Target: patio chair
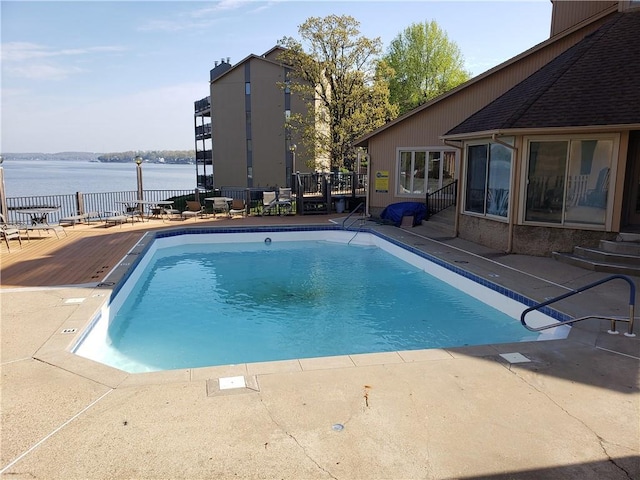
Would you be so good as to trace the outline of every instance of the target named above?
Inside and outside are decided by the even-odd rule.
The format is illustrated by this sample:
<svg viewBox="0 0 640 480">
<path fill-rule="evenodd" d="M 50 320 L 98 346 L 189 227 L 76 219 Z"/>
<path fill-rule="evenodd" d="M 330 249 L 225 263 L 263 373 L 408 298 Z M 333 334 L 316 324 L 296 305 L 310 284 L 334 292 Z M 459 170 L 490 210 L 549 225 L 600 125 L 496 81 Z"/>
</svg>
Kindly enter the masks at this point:
<svg viewBox="0 0 640 480">
<path fill-rule="evenodd" d="M 181 216 L 181 211 L 177 209 L 171 208 L 173 207 L 169 207 L 167 208 L 163 208 L 163 215 L 162 217 L 164 222 L 165 216 L 167 220 L 170 220 L 178 216 L 182 217 Z"/>
<path fill-rule="evenodd" d="M 238 214 L 244 217 L 246 214 L 246 208 L 245 201 L 242 199 L 234 199 L 232 202 L 231 208 L 229 212 L 229 216 L 231 217 Z"/>
<path fill-rule="evenodd" d="M 10 253 L 10 247 L 9 240 L 17 239 L 21 249 L 22 245 L 21 239 L 20 230 L 16 228 L 12 228 L 4 226 L 0 227 L 0 233 L 6 244 L 8 250 Z"/>
<path fill-rule="evenodd" d="M 279 190 L 277 203 L 278 207 L 278 212 L 282 215 L 286 215 L 290 213 L 292 208 L 292 199 L 291 194 L 292 188 L 280 188 Z"/>
<path fill-rule="evenodd" d="M 227 199 L 224 197 L 214 197 L 212 206 L 214 218 L 216 217 L 216 213 L 224 213 L 228 217 L 230 217 L 229 206 Z"/>
<path fill-rule="evenodd" d="M 262 210 L 263 215 L 268 213 L 271 214 L 272 209 L 277 206 L 276 191 L 263 191 Z"/>
<path fill-rule="evenodd" d="M 0 214 L 0 233 L 5 242 L 7 246 L 8 251 L 10 252 L 10 247 L 9 240 L 17 239 L 21 249 L 22 246 L 20 230 L 25 228 L 23 226 L 15 224 L 8 224 L 5 219 L 4 215 Z"/>
<path fill-rule="evenodd" d="M 202 216 L 206 213 L 203 207 L 199 201 L 186 201 L 186 210 L 181 213 L 183 219 L 193 217 L 196 221 L 198 216 Z"/>
</svg>

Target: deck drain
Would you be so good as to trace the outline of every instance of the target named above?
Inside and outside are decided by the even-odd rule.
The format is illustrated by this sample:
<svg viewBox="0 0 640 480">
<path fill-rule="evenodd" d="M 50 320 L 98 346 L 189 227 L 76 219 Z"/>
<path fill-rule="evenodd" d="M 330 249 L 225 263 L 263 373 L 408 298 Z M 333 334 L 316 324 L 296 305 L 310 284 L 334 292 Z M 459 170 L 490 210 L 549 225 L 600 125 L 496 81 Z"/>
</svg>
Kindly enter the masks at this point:
<svg viewBox="0 0 640 480">
<path fill-rule="evenodd" d="M 510 363 L 512 364 L 519 363 L 527 363 L 532 361 L 520 353 L 516 352 L 512 352 L 514 353 L 510 353 L 500 354 L 500 356 Z"/>
<path fill-rule="evenodd" d="M 63 329 L 61 333 L 65 334 L 69 334 L 76 333 L 77 329 L 75 328 L 65 328 L 67 329 Z"/>
<path fill-rule="evenodd" d="M 256 376 L 234 376 L 232 377 L 223 377 L 216 379 L 208 379 L 206 383 L 207 395 L 208 397 L 246 393 L 259 392 L 258 382 Z"/>
<path fill-rule="evenodd" d="M 65 304 L 78 304 L 84 302 L 85 298 L 69 298 L 64 301 Z"/>
</svg>

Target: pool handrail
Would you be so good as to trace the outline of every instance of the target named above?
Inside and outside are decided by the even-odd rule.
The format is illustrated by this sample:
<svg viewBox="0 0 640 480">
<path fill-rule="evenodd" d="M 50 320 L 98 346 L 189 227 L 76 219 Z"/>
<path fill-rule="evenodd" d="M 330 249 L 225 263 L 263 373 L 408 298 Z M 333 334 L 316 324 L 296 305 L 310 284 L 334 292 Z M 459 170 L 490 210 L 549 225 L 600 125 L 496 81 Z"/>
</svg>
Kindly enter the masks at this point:
<svg viewBox="0 0 640 480">
<path fill-rule="evenodd" d="M 524 310 L 520 317 L 522 325 L 530 331 L 537 332 L 562 325 L 571 324 L 588 319 L 601 319 L 611 321 L 611 327 L 607 332 L 611 334 L 616 334 L 620 333 L 616 329 L 616 322 L 620 321 L 628 323 L 628 331 L 624 335 L 628 337 L 635 337 L 633 331 L 635 304 L 635 285 L 632 279 L 625 275 L 616 274 L 571 291 L 567 293 L 537 304 Z M 525 317 L 528 313 L 587 290 L 616 279 L 621 279 L 627 282 L 630 288 L 629 303 L 629 318 L 595 315 L 590 315 L 576 318 L 538 327 L 532 327 L 526 324 Z"/>
<path fill-rule="evenodd" d="M 362 206 L 363 208 L 365 204 L 366 203 L 362 202 L 356 206 L 342 222 L 342 227 L 343 229 L 347 229 L 353 225 L 355 223 L 360 220 L 364 217 L 364 211 L 362 216 L 358 217 L 349 224 L 349 225 L 345 226 L 346 222 L 348 221 L 350 217 L 357 213 L 359 209 L 361 209 Z"/>
</svg>

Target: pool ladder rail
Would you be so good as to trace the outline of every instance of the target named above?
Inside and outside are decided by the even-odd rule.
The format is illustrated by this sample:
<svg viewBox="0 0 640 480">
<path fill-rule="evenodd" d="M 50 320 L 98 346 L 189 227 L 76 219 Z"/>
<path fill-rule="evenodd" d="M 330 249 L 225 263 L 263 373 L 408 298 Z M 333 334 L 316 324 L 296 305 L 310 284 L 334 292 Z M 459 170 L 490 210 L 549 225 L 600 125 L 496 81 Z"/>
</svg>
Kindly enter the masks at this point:
<svg viewBox="0 0 640 480">
<path fill-rule="evenodd" d="M 601 319 L 611 321 L 611 327 L 607 332 L 611 334 L 618 334 L 616 327 L 616 322 L 628 322 L 628 327 L 627 332 L 623 334 L 628 337 L 636 337 L 633 332 L 635 305 L 635 285 L 632 279 L 625 275 L 612 275 L 567 293 L 537 304 L 523 311 L 520 318 L 522 325 L 530 331 L 537 332 L 547 329 L 563 325 L 570 324 L 589 319 Z M 556 302 L 616 279 L 620 279 L 626 281 L 629 285 L 630 289 L 629 302 L 629 318 L 597 315 L 590 315 L 563 321 L 539 327 L 532 327 L 526 324 L 525 317 L 528 313 L 539 309 Z"/>
<path fill-rule="evenodd" d="M 357 230 L 353 237 L 349 240 L 348 245 L 354 239 L 361 230 L 365 223 L 367 218 L 364 211 L 364 207 L 365 203 L 361 202 L 358 206 L 353 209 L 349 214 L 342 222 L 342 229 L 346 230 L 353 226 L 355 223 L 360 222 Z M 356 217 L 347 225 L 347 221 L 356 213 L 362 209 L 362 214 Z"/>
</svg>

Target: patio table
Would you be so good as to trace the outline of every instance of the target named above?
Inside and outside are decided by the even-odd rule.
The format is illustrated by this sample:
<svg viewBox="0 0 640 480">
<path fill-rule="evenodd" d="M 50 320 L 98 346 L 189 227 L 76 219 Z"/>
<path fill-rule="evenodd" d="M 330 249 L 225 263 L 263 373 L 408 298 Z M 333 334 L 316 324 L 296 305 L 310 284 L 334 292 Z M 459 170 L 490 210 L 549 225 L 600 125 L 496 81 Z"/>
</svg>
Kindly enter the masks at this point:
<svg viewBox="0 0 640 480">
<path fill-rule="evenodd" d="M 60 207 L 37 207 L 39 208 L 21 209 L 16 211 L 17 213 L 22 214 L 29 215 L 31 219 L 32 226 L 41 225 L 48 225 L 48 216 L 49 214 L 60 210 Z"/>
</svg>

